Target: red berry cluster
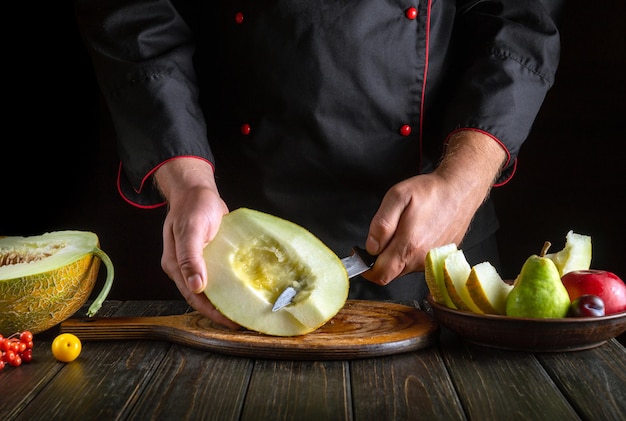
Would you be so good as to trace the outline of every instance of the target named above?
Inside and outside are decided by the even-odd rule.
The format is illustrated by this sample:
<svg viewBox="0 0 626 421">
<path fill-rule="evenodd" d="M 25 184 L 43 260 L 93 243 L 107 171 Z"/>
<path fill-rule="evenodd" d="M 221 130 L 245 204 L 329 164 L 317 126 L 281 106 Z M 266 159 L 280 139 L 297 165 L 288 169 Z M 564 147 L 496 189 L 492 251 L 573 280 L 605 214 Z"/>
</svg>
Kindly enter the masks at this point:
<svg viewBox="0 0 626 421">
<path fill-rule="evenodd" d="M 5 338 L 0 333 L 0 370 L 4 368 L 6 364 L 16 367 L 20 366 L 24 363 L 28 363 L 32 360 L 33 336 L 30 331 L 22 331 L 24 332 L 14 334 Z"/>
</svg>

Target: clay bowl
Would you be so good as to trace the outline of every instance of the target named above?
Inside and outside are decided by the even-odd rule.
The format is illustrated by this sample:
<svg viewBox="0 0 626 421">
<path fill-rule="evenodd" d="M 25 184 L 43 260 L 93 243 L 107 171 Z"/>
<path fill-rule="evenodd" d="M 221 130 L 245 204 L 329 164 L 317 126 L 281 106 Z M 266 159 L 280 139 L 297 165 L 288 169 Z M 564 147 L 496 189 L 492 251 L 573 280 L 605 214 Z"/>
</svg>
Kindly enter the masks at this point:
<svg viewBox="0 0 626 421">
<path fill-rule="evenodd" d="M 508 350 L 535 352 L 553 352 L 574 351 L 588 349 L 602 345 L 608 340 L 626 332 L 626 312 L 599 317 L 590 317 L 546 319 L 519 318 L 497 315 L 481 315 L 469 312 L 451 309 L 435 302 L 429 293 L 427 300 L 431 308 L 434 318 L 443 326 L 459 335 L 467 342 L 487 347 Z"/>
</svg>

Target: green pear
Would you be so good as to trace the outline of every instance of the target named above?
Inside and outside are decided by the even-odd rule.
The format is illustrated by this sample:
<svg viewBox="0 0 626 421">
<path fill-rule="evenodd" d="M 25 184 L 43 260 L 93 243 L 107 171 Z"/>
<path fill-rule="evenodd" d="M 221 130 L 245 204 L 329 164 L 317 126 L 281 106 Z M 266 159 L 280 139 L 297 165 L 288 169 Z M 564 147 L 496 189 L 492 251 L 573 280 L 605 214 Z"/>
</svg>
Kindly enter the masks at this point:
<svg viewBox="0 0 626 421">
<path fill-rule="evenodd" d="M 506 305 L 506 315 L 514 317 L 537 318 L 561 318 L 566 316 L 571 303 L 568 293 L 560 278 L 559 270 L 553 260 L 545 256 L 550 244 L 546 242 L 540 255 L 532 255 L 527 259 L 514 283 L 513 288 L 508 295 Z"/>
</svg>

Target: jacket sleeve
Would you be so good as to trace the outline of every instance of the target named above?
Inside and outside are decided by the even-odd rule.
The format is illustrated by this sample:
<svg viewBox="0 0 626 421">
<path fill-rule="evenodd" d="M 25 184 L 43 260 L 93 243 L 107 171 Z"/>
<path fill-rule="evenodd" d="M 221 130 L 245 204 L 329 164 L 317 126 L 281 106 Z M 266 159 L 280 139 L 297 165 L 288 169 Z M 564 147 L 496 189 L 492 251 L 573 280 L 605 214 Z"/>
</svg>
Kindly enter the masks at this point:
<svg viewBox="0 0 626 421">
<path fill-rule="evenodd" d="M 460 52 L 455 63 L 461 76 L 456 83 L 454 93 L 446 111 L 444 131 L 450 133 L 459 128 L 473 128 L 487 132 L 497 139 L 508 152 L 509 158 L 496 185 L 505 183 L 513 174 L 521 146 L 528 136 L 548 90 L 553 86 L 560 57 L 560 37 L 557 27 L 556 20 L 560 14 L 562 0 L 534 0 L 526 1 L 512 0 L 490 1 L 473 0 L 458 2 L 456 24 L 453 34 L 453 41 Z"/>
<path fill-rule="evenodd" d="M 205 121 L 198 103 L 198 90 L 192 59 L 194 48 L 190 29 L 169 0 L 150 1 L 146 0 L 75 0 L 75 9 L 79 30 L 92 60 L 98 82 L 110 113 L 117 136 L 119 156 L 121 160 L 118 187 L 123 197 L 132 204 L 148 207 L 160 205 L 164 201 L 151 181 L 151 175 L 164 161 L 181 156 L 195 156 L 213 163 L 213 157 L 208 144 Z"/>
</svg>

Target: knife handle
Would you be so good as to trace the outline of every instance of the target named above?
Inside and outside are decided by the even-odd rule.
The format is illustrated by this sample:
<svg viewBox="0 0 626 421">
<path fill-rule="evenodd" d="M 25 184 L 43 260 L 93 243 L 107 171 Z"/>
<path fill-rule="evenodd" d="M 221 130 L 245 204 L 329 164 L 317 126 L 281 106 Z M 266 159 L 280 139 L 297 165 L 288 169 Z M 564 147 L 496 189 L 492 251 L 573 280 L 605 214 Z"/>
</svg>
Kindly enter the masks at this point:
<svg viewBox="0 0 626 421">
<path fill-rule="evenodd" d="M 374 256 L 370 254 L 364 249 L 354 245 L 353 249 L 354 251 L 361 259 L 367 266 L 371 268 L 374 264 L 378 256 Z"/>
</svg>

